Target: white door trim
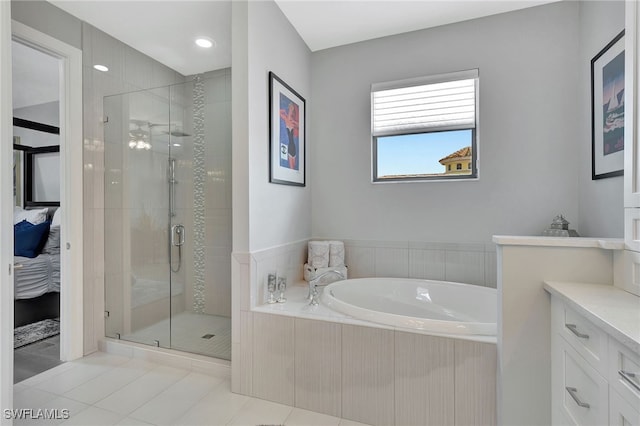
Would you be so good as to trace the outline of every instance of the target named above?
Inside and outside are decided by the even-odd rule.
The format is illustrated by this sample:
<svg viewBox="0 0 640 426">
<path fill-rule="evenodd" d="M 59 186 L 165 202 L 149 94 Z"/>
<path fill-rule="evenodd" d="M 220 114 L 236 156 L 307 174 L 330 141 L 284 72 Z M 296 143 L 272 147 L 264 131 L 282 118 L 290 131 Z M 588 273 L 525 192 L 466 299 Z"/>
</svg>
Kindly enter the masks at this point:
<svg viewBox="0 0 640 426">
<path fill-rule="evenodd" d="M 60 59 L 60 165 L 61 177 L 60 200 L 62 209 L 61 228 L 61 287 L 60 310 L 61 336 L 61 360 L 69 361 L 83 356 L 83 180 L 82 89 L 82 51 L 76 48 L 13 20 L 11 26 L 14 39 Z M 11 191 L 1 193 L 4 200 Z M 3 324 L 3 333 L 7 330 Z M 1 164 L 9 164 L 6 160 Z"/>
<path fill-rule="evenodd" d="M 4 167 L 13 163 L 13 147 L 8 141 L 12 141 L 12 95 L 11 88 L 12 84 L 11 31 L 11 1 L 0 1 L 0 141 L 5 142 L 0 144 L 0 192 L 3 202 L 0 202 L 0 406 L 3 410 L 0 417 L 0 425 L 11 425 L 13 420 L 5 418 L 4 409 L 13 407 L 13 340 L 14 308 L 14 292 L 12 268 L 13 262 L 13 202 L 4 202 L 12 197 L 13 184 L 12 167 Z"/>
</svg>

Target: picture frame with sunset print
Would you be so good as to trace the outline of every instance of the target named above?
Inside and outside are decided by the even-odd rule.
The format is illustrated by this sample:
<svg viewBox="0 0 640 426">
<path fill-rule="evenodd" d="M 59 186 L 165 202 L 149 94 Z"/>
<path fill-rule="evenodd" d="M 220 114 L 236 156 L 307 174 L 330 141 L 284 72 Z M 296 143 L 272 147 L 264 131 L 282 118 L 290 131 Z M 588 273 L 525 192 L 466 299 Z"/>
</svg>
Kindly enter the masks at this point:
<svg viewBox="0 0 640 426">
<path fill-rule="evenodd" d="M 624 161 L 624 72 L 625 68 L 624 41 L 624 29 L 594 57 L 591 62 L 592 137 L 592 180 L 614 177 L 623 175 Z"/>
<path fill-rule="evenodd" d="M 305 187 L 306 183 L 306 106 L 305 99 L 297 92 L 271 71 L 269 74 L 269 183 L 299 186 Z"/>
</svg>

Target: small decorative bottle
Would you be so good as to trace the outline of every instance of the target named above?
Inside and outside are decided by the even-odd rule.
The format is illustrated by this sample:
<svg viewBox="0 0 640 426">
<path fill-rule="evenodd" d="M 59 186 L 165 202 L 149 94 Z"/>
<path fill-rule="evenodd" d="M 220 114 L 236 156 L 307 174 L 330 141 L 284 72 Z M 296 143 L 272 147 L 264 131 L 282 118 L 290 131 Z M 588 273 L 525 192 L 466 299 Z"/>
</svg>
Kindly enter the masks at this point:
<svg viewBox="0 0 640 426">
<path fill-rule="evenodd" d="M 268 287 L 269 297 L 267 301 L 267 303 L 272 304 L 277 302 L 277 301 L 274 296 L 274 294 L 276 290 L 276 274 L 274 273 L 269 273 L 268 276 Z"/>
<path fill-rule="evenodd" d="M 286 277 L 278 277 L 278 289 L 280 293 L 280 294 L 277 300 L 278 303 L 285 303 L 287 299 L 285 298 L 286 282 Z"/>
</svg>

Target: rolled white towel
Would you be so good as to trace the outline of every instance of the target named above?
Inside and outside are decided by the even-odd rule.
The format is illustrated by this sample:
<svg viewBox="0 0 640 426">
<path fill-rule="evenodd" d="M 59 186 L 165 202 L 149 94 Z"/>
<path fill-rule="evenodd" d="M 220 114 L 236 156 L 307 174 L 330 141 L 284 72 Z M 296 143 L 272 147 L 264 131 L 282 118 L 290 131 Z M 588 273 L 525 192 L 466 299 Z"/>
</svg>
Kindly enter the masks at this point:
<svg viewBox="0 0 640 426">
<path fill-rule="evenodd" d="M 329 260 L 330 256 L 329 253 L 330 247 L 328 241 L 309 241 L 308 246 L 308 264 L 314 268 L 325 268 L 329 266 Z"/>
<path fill-rule="evenodd" d="M 345 252 L 344 243 L 341 241 L 329 241 L 329 261 L 328 266 L 331 267 L 342 266 L 345 262 Z"/>
</svg>

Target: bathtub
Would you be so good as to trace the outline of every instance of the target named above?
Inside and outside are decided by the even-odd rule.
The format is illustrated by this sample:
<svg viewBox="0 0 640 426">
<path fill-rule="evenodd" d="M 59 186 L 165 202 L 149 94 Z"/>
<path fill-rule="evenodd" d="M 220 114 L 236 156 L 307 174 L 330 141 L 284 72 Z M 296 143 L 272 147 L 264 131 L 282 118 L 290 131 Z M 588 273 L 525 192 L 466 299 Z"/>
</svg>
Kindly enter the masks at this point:
<svg viewBox="0 0 640 426">
<path fill-rule="evenodd" d="M 355 318 L 395 327 L 418 330 L 436 334 L 478 336 L 495 336 L 497 317 L 497 294 L 495 289 L 473 285 L 449 282 L 395 278 L 363 278 L 339 281 L 326 286 L 321 297 L 322 303 L 334 310 Z"/>
</svg>

